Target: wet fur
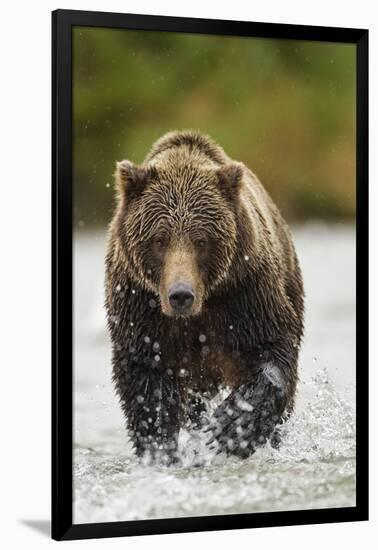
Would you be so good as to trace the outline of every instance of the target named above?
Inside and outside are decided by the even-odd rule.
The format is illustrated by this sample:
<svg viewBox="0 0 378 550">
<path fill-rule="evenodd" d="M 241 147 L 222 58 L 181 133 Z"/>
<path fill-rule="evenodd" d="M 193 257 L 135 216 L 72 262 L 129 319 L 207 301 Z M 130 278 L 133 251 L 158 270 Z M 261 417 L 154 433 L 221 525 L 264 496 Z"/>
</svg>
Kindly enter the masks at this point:
<svg viewBox="0 0 378 550">
<path fill-rule="evenodd" d="M 110 228 L 106 266 L 106 305 L 113 350 L 113 378 L 137 455 L 160 456 L 168 462 L 175 461 L 179 428 L 190 419 L 197 427 L 202 414 L 201 393 L 211 397 L 227 385 L 232 393 L 217 409 L 209 428 L 220 450 L 246 458 L 270 437 L 286 412 L 293 408 L 296 390 L 298 353 L 303 330 L 303 290 L 301 274 L 289 231 L 278 210 L 254 174 L 242 164 L 232 161 L 219 146 L 206 137 L 192 132 L 174 132 L 161 137 L 139 168 L 125 161 L 119 164 L 116 175 L 118 203 Z M 156 263 L 151 252 L 151 237 L 162 229 L 174 237 L 204 231 L 214 241 L 206 262 L 198 268 L 204 286 L 201 309 L 196 316 L 185 318 L 168 317 L 162 313 L 159 300 L 159 287 L 165 266 L 164 259 Z"/>
</svg>

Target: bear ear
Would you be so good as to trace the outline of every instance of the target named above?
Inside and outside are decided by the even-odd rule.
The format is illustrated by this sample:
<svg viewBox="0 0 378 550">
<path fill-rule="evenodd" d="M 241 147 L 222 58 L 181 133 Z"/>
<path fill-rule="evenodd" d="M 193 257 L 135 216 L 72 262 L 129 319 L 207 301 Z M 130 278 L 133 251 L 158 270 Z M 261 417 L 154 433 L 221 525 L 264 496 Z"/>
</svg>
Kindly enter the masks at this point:
<svg viewBox="0 0 378 550">
<path fill-rule="evenodd" d="M 121 196 L 127 196 L 128 199 L 133 198 L 141 194 L 149 181 L 153 175 L 155 169 L 151 167 L 146 168 L 138 166 L 127 160 L 125 160 L 116 163 L 116 170 L 115 174 L 116 186 Z"/>
<path fill-rule="evenodd" d="M 243 175 L 243 163 L 234 162 L 221 167 L 217 172 L 219 188 L 224 196 L 230 200 L 236 199 L 240 185 Z"/>
</svg>

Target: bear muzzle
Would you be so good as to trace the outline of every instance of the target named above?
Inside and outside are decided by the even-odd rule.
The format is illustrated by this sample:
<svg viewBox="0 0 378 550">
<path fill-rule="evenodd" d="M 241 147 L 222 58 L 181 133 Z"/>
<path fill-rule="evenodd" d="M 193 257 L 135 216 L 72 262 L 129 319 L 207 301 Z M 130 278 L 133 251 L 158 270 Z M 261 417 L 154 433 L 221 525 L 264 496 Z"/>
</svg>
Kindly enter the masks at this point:
<svg viewBox="0 0 378 550">
<path fill-rule="evenodd" d="M 204 292 L 204 286 L 199 268 L 196 254 L 191 243 L 183 242 L 174 243 L 167 252 L 164 259 L 162 272 L 159 285 L 159 291 L 162 313 L 170 317 L 184 317 L 197 315 L 201 312 Z"/>
</svg>

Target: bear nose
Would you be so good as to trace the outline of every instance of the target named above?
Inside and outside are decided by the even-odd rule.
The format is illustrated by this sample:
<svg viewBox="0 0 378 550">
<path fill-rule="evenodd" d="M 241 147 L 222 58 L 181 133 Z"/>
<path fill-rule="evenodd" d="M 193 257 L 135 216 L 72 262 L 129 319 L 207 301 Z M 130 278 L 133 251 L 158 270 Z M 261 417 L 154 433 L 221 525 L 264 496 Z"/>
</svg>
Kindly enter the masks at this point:
<svg viewBox="0 0 378 550">
<path fill-rule="evenodd" d="M 183 311 L 188 310 L 192 306 L 194 299 L 194 293 L 192 288 L 188 284 L 182 283 L 178 283 L 172 286 L 168 294 L 169 302 L 172 308 L 176 311 Z"/>
</svg>

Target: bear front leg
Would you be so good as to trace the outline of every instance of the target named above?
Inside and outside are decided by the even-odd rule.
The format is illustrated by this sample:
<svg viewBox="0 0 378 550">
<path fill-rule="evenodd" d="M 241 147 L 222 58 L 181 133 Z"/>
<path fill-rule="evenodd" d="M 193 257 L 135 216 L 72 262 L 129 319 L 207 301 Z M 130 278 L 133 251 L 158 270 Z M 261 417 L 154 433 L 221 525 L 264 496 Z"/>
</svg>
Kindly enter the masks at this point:
<svg viewBox="0 0 378 550">
<path fill-rule="evenodd" d="M 122 358 L 114 359 L 114 379 L 122 408 L 125 414 L 130 437 L 132 441 L 137 456 L 141 457 L 145 456 L 154 461 L 158 461 L 167 465 L 177 462 L 177 445 L 182 411 L 180 389 L 177 378 L 171 370 L 164 371 L 156 365 L 139 364 L 132 357 L 123 355 Z"/>
<path fill-rule="evenodd" d="M 229 396 L 221 403 L 215 411 L 210 428 L 213 436 L 208 443 L 212 443 L 216 440 L 219 446 L 218 450 L 244 458 L 253 454 L 257 447 L 264 445 L 273 434 L 275 428 L 282 420 L 285 410 L 290 407 L 290 402 L 295 390 L 296 376 L 288 377 L 282 367 L 269 360 L 259 365 L 252 379 L 231 392 Z"/>
</svg>

